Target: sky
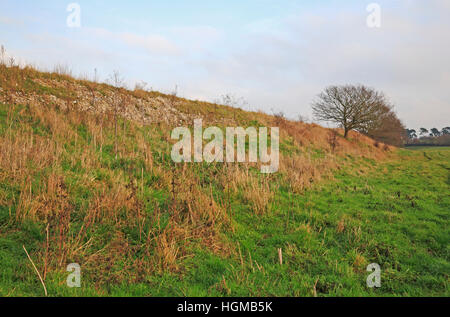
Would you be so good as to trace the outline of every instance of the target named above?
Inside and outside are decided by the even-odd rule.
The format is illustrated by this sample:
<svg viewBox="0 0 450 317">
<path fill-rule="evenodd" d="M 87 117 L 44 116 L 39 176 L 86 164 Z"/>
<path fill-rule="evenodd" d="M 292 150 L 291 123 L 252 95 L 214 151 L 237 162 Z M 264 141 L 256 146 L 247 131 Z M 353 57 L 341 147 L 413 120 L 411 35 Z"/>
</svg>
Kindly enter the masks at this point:
<svg viewBox="0 0 450 317">
<path fill-rule="evenodd" d="M 164 92 L 172 92 L 177 87 L 178 96 L 214 102 L 226 93 L 246 100 L 245 110 L 262 110 L 269 113 L 282 111 L 288 118 L 307 117 L 312 119 L 311 103 L 324 88 L 330 85 L 363 84 L 384 92 L 395 106 L 397 114 L 408 128 L 442 128 L 450 125 L 450 0 L 391 0 L 375 1 L 353 0 L 193 0 L 147 1 L 89 0 L 68 1 L 60 0 L 0 0 L 0 42 L 19 62 L 32 64 L 51 71 L 55 65 L 67 65 L 75 75 L 94 78 L 94 68 L 103 82 L 115 70 L 119 70 L 131 89 L 136 82 L 145 81 L 148 88 Z M 380 8 L 379 27 L 368 27 L 367 18 L 375 13 L 366 9 L 373 2 Z M 80 10 L 80 27 L 73 27 L 68 18 L 74 11 L 66 11 L 70 3 L 78 3 Z"/>
</svg>

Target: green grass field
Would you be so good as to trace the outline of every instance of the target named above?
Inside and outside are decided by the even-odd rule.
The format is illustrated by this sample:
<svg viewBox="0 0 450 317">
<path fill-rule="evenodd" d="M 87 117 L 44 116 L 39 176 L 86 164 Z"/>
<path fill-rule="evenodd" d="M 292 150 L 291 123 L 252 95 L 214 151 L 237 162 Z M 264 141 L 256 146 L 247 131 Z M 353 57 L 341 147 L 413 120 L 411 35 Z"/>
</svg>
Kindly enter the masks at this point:
<svg viewBox="0 0 450 317">
<path fill-rule="evenodd" d="M 363 163 L 355 161 L 335 175 L 334 179 L 325 181 L 300 195 L 292 195 L 282 189 L 277 194 L 270 213 L 260 217 L 249 213 L 243 205 L 235 204 L 234 208 L 236 226 L 235 231 L 226 233 L 226 239 L 239 246 L 238 256 L 222 257 L 201 248 L 192 250 L 194 255 L 183 260 L 183 270 L 177 273 L 162 273 L 143 277 L 139 283 L 115 282 L 114 277 L 120 269 L 120 263 L 107 267 L 100 267 L 98 274 L 111 275 L 111 282 L 99 287 L 94 284 L 94 275 L 82 274 L 82 287 L 70 289 L 65 284 L 66 274 L 63 270 L 47 274 L 46 285 L 50 296 L 314 296 L 449 296 L 450 250 L 449 214 L 450 208 L 450 151 L 441 149 L 428 149 L 421 151 L 399 150 L 399 158 L 381 163 L 367 160 Z M 23 243 L 31 250 L 46 241 L 41 226 L 32 222 L 26 222 L 19 226 L 10 221 L 8 205 L 0 208 L 0 261 L 1 267 L 0 292 L 1 296 L 43 296 L 43 289 L 22 248 Z M 378 263 L 381 267 L 381 288 L 369 289 L 366 285 L 366 268 L 369 263 Z M 283 266 L 279 262 L 277 248 L 282 248 Z M 128 277 L 134 272 L 120 272 Z M 1 190 L 8 186 L 1 183 Z"/>
<path fill-rule="evenodd" d="M 442 150 L 440 151 L 450 150 L 450 146 L 412 146 L 405 148 L 408 150 L 420 151 L 427 150 Z"/>
</svg>

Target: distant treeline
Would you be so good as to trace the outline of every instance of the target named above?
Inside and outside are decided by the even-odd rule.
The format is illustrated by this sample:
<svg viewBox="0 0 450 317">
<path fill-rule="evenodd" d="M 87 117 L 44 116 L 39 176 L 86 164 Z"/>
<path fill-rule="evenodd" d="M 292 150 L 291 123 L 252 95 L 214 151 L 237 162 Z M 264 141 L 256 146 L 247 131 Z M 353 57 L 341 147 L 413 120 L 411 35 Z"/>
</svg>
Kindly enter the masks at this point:
<svg viewBox="0 0 450 317">
<path fill-rule="evenodd" d="M 421 128 L 417 131 L 413 129 L 406 129 L 405 132 L 406 136 L 405 145 L 410 146 L 450 146 L 450 127 L 446 127 L 441 130 L 434 128 L 431 129 Z"/>
</svg>

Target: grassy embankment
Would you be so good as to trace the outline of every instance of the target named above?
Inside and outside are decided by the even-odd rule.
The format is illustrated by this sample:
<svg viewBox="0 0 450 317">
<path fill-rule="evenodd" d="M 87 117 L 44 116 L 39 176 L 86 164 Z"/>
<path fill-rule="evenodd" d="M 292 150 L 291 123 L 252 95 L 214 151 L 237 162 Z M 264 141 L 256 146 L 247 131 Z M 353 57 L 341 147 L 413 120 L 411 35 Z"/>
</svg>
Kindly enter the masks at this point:
<svg viewBox="0 0 450 317">
<path fill-rule="evenodd" d="M 1 103 L 0 111 L 0 296 L 43 296 L 43 288 L 22 247 L 26 247 L 44 279 L 49 296 L 129 296 L 269 296 L 372 296 L 376 295 L 399 296 L 448 295 L 449 270 L 450 151 L 442 149 L 417 151 L 398 150 L 393 153 L 383 146 L 357 134 L 348 141 L 320 127 L 263 115 L 259 116 L 214 105 L 191 108 L 198 104 L 179 103 L 175 106 L 182 111 L 223 111 L 238 124 L 281 126 L 281 165 L 279 174 L 261 175 L 256 164 L 173 164 L 170 159 L 170 126 L 163 123 L 144 125 L 120 119 L 118 158 L 114 156 L 115 134 L 113 120 L 107 116 L 57 108 L 43 99 L 42 103 L 21 104 Z M 48 74 L 3 70 L 3 93 L 7 95 L 11 80 L 18 80 L 23 94 L 59 95 L 70 100 L 77 94 L 37 85 L 33 76 L 53 76 Z M 82 269 L 82 288 L 72 290 L 66 286 L 66 264 L 79 262 Z M 373 261 L 381 265 L 382 288 L 369 290 L 366 285 L 366 266 Z M 114 89 L 100 85 L 93 88 L 104 91 Z M 278 248 L 282 250 L 283 264 L 279 262 Z M 52 75 L 59 80 L 70 80 Z"/>
</svg>

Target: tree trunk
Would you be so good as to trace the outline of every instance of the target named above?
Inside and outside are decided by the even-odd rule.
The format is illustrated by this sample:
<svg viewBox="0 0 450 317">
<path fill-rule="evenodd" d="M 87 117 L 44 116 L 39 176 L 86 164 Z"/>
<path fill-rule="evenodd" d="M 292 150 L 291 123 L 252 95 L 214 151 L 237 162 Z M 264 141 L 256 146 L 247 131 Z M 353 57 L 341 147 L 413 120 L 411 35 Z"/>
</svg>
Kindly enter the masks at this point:
<svg viewBox="0 0 450 317">
<path fill-rule="evenodd" d="M 344 130 L 344 138 L 347 139 L 349 130 L 346 128 Z"/>
</svg>

